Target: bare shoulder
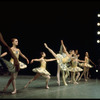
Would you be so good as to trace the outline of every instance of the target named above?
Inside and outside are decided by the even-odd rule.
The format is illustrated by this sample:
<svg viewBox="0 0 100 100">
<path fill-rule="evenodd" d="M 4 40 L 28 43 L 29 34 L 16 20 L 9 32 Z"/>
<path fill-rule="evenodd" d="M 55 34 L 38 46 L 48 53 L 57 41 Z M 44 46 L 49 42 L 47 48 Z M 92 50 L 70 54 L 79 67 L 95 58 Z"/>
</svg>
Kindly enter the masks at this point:
<svg viewBox="0 0 100 100">
<path fill-rule="evenodd" d="M 16 48 L 16 51 L 20 51 L 20 49 L 18 48 Z"/>
<path fill-rule="evenodd" d="M 88 59 L 88 57 L 85 57 L 85 59 Z"/>
</svg>

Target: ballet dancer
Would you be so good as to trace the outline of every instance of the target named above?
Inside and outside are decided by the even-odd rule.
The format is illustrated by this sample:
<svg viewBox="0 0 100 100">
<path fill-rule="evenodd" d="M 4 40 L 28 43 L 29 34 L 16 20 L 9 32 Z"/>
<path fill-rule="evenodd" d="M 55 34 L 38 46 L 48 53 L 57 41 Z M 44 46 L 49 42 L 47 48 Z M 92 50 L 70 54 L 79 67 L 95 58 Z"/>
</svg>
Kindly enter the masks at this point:
<svg viewBox="0 0 100 100">
<path fill-rule="evenodd" d="M 29 81 L 28 82 L 24 87 L 25 89 L 32 81 L 36 80 L 39 76 L 42 76 L 46 78 L 46 89 L 49 89 L 48 83 L 50 79 L 50 75 L 52 75 L 46 70 L 46 66 L 47 62 L 54 61 L 58 59 L 45 59 L 46 55 L 46 53 L 45 52 L 41 52 L 41 58 L 37 59 L 33 59 L 31 60 L 31 64 L 35 61 L 39 61 L 41 64 L 41 66 L 37 68 L 32 69 L 32 71 L 36 73 L 36 75 Z"/>
<path fill-rule="evenodd" d="M 72 56 L 73 52 L 72 50 L 71 54 L 67 53 L 69 52 L 67 51 L 65 46 L 64 45 L 63 40 L 61 40 L 61 44 L 63 48 L 63 49 L 67 56 L 65 57 L 64 57 L 60 54 L 59 53 L 57 54 L 50 48 L 48 47 L 46 43 L 44 43 L 44 45 L 49 51 L 57 60 L 58 66 L 59 64 L 60 69 L 59 72 L 61 69 L 62 75 L 62 77 L 64 85 L 67 85 L 66 80 L 69 75 L 69 71 L 67 65 L 66 67 L 66 62 L 67 64 L 70 60 Z M 58 82 L 60 85 L 60 82 L 58 79 L 59 82 Z M 66 73 L 66 74 L 65 75 L 65 73 Z"/>
<path fill-rule="evenodd" d="M 0 63 L 3 65 L 1 66 L 6 66 L 8 68 L 9 72 L 13 73 L 18 72 L 19 72 L 20 68 L 19 67 L 19 63 L 17 57 L 16 57 L 11 49 L 5 41 L 1 33 L 0 31 L 0 42 L 2 46 L 4 46 L 7 52 L 14 60 L 14 64 L 12 64 L 8 61 L 3 58 L 2 59 L 0 55 Z"/>
<path fill-rule="evenodd" d="M 28 65 L 29 63 L 29 61 L 27 57 L 21 52 L 19 48 L 17 48 L 18 44 L 18 40 L 19 39 L 15 38 L 10 39 L 12 40 L 12 45 L 11 49 L 16 57 L 17 57 L 17 61 L 18 59 L 20 69 L 26 68 L 28 66 L 20 61 L 19 60 L 19 55 L 25 59 L 26 59 Z M 13 90 L 12 94 L 15 94 L 17 92 L 16 87 L 16 80 L 18 73 L 19 72 L 13 72 L 15 73 L 11 73 L 11 77 L 8 81 L 8 82 L 3 91 L 4 91 L 4 93 L 12 82 L 13 88 Z M 7 55 L 9 53 L 5 52 L 2 54 L 1 53 L 1 57 L 3 57 Z M 12 57 L 10 61 L 13 65 L 14 64 L 14 60 Z"/>
<path fill-rule="evenodd" d="M 91 60 L 90 58 L 89 60 L 89 56 L 88 52 L 85 53 L 85 57 L 84 60 L 85 58 L 85 63 L 80 63 L 79 65 L 84 68 L 83 72 L 79 78 L 78 80 L 79 82 L 84 74 L 84 80 L 87 81 L 88 80 L 89 70 L 89 69 L 93 67 L 93 66 L 88 63 L 90 62 L 95 66 L 96 66 Z"/>
</svg>

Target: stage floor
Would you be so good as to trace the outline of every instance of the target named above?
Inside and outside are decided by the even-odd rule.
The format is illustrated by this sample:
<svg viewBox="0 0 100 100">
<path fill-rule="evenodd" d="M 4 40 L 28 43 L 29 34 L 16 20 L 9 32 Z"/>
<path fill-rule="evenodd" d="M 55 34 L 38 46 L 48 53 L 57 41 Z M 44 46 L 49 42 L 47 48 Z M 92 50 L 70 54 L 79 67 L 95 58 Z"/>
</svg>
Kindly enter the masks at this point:
<svg viewBox="0 0 100 100">
<path fill-rule="evenodd" d="M 41 77 L 36 80 L 30 84 L 27 88 L 24 89 L 24 85 L 32 78 L 34 77 L 32 76 L 24 76 L 20 75 L 19 77 L 18 75 L 16 82 L 17 90 L 17 94 L 12 95 L 11 93 L 12 89 L 12 83 L 9 87 L 6 93 L 2 92 L 2 91 L 4 87 L 7 83 L 7 82 L 10 77 L 8 76 L 0 76 L 0 99 L 94 99 L 99 98 L 100 100 L 100 80 L 98 79 L 89 79 L 88 82 L 84 82 L 83 78 L 79 83 L 79 84 L 75 85 L 77 84 L 69 84 L 69 82 L 67 86 L 64 86 L 62 80 L 61 81 L 61 86 L 59 86 L 57 85 L 57 81 L 56 77 L 52 76 L 51 77 L 50 81 L 49 82 L 49 87 L 50 87 L 49 89 L 45 89 L 45 78 Z"/>
</svg>

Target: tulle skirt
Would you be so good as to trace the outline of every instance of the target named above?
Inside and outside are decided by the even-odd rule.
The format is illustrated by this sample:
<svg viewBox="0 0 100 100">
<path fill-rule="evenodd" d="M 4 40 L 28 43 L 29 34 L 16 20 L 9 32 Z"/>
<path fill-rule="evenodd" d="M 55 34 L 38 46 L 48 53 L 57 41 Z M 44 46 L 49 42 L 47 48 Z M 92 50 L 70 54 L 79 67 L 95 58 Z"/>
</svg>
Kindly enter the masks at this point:
<svg viewBox="0 0 100 100">
<path fill-rule="evenodd" d="M 39 67 L 40 68 L 35 68 L 31 70 L 34 72 L 39 73 L 43 75 L 51 75 L 46 69 Z"/>
<path fill-rule="evenodd" d="M 77 66 L 75 67 L 70 66 L 69 69 L 70 72 L 78 72 L 83 71 L 83 69 Z"/>
<path fill-rule="evenodd" d="M 0 58 L 0 62 L 2 66 L 5 66 L 8 70 L 9 72 L 14 73 L 16 72 L 16 68 L 15 67 L 11 62 L 4 59 L 5 58 Z"/>
<path fill-rule="evenodd" d="M 67 64 L 66 63 L 62 63 L 62 58 L 64 57 L 60 54 L 57 54 L 57 58 L 60 60 L 57 60 L 57 62 L 61 70 L 64 71 L 68 70 Z"/>
<path fill-rule="evenodd" d="M 20 61 L 19 60 L 19 65 L 20 69 L 24 69 L 27 68 L 27 65 Z M 14 64 L 14 61 L 13 60 L 9 61 L 13 64 Z"/>
<path fill-rule="evenodd" d="M 92 68 L 93 66 L 87 63 L 79 63 L 79 66 L 83 67 L 87 67 Z"/>
</svg>

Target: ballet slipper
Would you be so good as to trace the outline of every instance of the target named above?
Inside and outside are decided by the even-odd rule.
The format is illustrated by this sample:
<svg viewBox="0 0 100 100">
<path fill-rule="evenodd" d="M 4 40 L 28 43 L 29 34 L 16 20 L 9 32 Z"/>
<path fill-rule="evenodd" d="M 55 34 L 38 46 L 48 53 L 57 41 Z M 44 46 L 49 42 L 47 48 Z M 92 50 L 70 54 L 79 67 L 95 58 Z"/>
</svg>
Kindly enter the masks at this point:
<svg viewBox="0 0 100 100">
<path fill-rule="evenodd" d="M 12 93 L 12 94 L 16 94 L 16 88 Z"/>
<path fill-rule="evenodd" d="M 48 85 L 47 87 L 46 85 L 46 89 L 49 89 Z"/>
<path fill-rule="evenodd" d="M 69 84 L 65 83 L 63 84 L 66 86 Z"/>
</svg>

